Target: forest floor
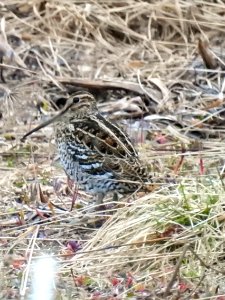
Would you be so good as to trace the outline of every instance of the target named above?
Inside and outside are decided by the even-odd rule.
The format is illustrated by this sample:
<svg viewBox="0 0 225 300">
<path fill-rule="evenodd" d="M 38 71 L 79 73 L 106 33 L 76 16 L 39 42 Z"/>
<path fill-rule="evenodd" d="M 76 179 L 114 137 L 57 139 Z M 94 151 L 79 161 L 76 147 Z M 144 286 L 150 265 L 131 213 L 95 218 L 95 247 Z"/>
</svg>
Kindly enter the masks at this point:
<svg viewBox="0 0 225 300">
<path fill-rule="evenodd" d="M 95 0 L 91 1 L 49 0 L 44 1 L 2 0 L 0 10 L 0 55 L 2 59 L 0 91 L 0 243 L 0 299 L 90 299 L 94 300 L 151 299 L 225 299 L 225 262 L 224 255 L 225 241 L 225 181 L 225 116 L 224 93 L 225 53 L 223 46 L 225 40 L 224 1 L 191 1 Z M 32 134 L 23 144 L 20 140 L 24 134 L 51 116 L 65 104 L 67 93 L 83 89 L 92 92 L 97 99 L 99 109 L 104 116 L 124 126 L 140 154 L 141 159 L 150 166 L 155 175 L 165 179 L 154 192 L 146 194 L 138 192 L 122 198 L 115 204 L 110 194 L 105 201 L 106 211 L 93 210 L 94 203 L 92 197 L 67 180 L 66 176 L 58 161 L 52 125 Z"/>
</svg>

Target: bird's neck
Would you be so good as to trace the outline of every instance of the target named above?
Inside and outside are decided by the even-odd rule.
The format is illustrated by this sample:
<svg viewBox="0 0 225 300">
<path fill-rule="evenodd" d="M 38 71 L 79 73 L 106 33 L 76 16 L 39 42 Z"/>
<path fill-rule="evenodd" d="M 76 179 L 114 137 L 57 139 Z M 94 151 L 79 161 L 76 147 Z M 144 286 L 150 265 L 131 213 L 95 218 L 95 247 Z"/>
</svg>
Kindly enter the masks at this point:
<svg viewBox="0 0 225 300">
<path fill-rule="evenodd" d="M 95 115 L 98 114 L 97 109 L 96 111 L 90 110 L 86 110 L 88 109 L 82 110 L 81 108 L 81 110 L 74 112 L 68 112 L 66 116 L 62 116 L 58 121 L 56 125 L 56 127 L 59 123 L 64 124 L 69 124 L 75 122 L 82 121 L 82 120 L 87 118 L 91 115 Z"/>
</svg>

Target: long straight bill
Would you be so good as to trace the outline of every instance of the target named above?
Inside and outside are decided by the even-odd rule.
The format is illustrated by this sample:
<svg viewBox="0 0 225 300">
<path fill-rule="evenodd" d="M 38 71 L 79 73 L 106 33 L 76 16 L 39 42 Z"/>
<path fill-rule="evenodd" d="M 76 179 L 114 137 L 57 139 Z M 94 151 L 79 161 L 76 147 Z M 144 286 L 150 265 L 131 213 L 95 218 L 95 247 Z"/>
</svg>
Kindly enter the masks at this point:
<svg viewBox="0 0 225 300">
<path fill-rule="evenodd" d="M 42 128 L 43 128 L 52 123 L 56 120 L 68 110 L 71 106 L 72 105 L 69 105 L 67 106 L 60 112 L 55 116 L 44 122 L 33 129 L 27 133 L 21 138 L 21 142 L 24 142 L 27 137 L 33 133 L 41 129 Z"/>
</svg>

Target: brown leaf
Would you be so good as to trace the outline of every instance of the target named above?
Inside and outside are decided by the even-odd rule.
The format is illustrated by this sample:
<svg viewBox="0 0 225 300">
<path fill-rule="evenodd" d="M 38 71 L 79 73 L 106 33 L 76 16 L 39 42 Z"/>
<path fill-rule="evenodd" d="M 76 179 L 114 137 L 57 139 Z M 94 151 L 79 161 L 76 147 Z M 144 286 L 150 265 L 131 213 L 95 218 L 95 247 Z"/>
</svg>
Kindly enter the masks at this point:
<svg viewBox="0 0 225 300">
<path fill-rule="evenodd" d="M 212 54 L 213 53 L 209 50 L 209 46 L 207 41 L 202 41 L 200 38 L 198 44 L 198 49 L 199 53 L 201 56 L 205 64 L 205 66 L 209 69 L 215 69 L 217 67 L 217 63 L 215 59 Z"/>
</svg>

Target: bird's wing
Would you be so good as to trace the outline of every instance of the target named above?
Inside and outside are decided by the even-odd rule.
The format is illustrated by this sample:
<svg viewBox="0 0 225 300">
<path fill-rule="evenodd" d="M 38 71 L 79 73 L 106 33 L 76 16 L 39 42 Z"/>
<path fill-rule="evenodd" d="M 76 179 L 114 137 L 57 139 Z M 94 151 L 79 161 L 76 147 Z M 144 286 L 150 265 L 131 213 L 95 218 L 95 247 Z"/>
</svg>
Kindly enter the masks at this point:
<svg viewBox="0 0 225 300">
<path fill-rule="evenodd" d="M 107 155 L 112 156 L 116 158 L 125 158 L 129 160 L 138 159 L 138 155 L 129 138 L 127 134 L 120 128 L 115 124 L 107 120 L 99 114 L 87 117 L 81 121 L 83 122 L 75 121 L 73 122 L 74 130 L 73 138 L 75 139 L 77 143 L 83 144 L 88 150 L 94 150 L 103 156 Z"/>
<path fill-rule="evenodd" d="M 116 125 L 108 121 L 100 115 L 94 115 L 81 120 L 73 120 L 63 133 L 58 132 L 58 137 L 63 135 L 67 144 L 67 152 L 69 152 L 73 160 L 78 162 L 82 171 L 91 174 L 100 175 L 108 171 L 114 177 L 126 176 L 131 176 L 132 170 L 131 165 L 139 165 L 138 155 L 126 133 Z"/>
</svg>

